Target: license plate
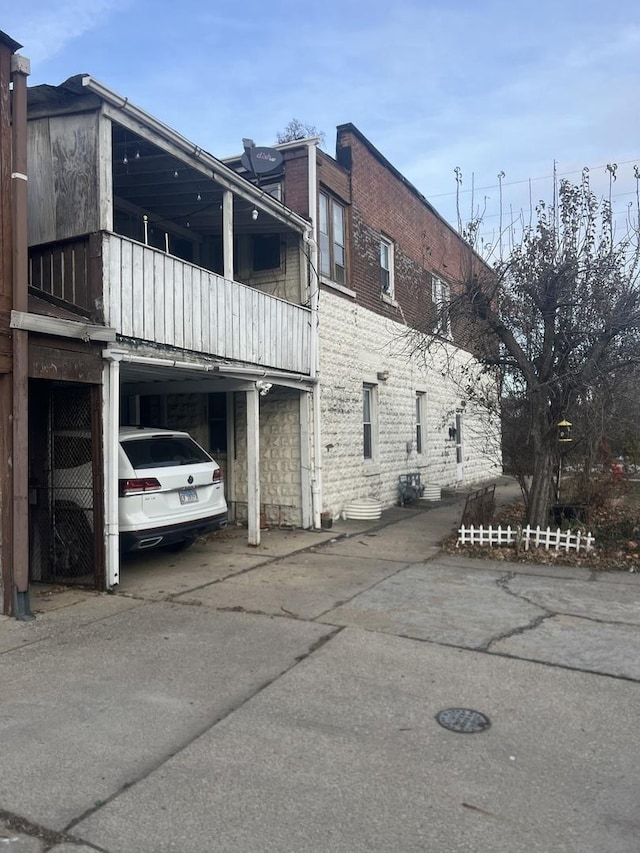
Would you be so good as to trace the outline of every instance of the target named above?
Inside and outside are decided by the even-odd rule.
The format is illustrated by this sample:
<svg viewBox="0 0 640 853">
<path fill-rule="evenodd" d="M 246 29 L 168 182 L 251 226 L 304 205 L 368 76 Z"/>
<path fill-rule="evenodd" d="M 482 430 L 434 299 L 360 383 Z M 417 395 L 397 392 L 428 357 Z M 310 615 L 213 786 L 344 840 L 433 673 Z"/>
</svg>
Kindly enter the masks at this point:
<svg viewBox="0 0 640 853">
<path fill-rule="evenodd" d="M 195 488 L 186 488 L 180 490 L 179 495 L 181 505 L 193 503 L 198 501 L 198 496 L 197 492 Z"/>
</svg>

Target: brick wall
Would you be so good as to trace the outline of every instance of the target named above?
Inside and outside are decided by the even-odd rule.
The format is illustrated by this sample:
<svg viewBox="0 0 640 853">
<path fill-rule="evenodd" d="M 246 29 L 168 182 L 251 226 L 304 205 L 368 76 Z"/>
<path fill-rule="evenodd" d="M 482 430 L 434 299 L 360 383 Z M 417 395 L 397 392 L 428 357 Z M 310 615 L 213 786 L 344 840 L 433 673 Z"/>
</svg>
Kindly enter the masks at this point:
<svg viewBox="0 0 640 853">
<path fill-rule="evenodd" d="M 305 217 L 309 217 L 308 202 L 308 161 L 307 146 L 301 146 L 300 148 L 290 149 L 283 151 L 285 180 L 283 182 L 283 202 L 286 206 Z"/>
</svg>

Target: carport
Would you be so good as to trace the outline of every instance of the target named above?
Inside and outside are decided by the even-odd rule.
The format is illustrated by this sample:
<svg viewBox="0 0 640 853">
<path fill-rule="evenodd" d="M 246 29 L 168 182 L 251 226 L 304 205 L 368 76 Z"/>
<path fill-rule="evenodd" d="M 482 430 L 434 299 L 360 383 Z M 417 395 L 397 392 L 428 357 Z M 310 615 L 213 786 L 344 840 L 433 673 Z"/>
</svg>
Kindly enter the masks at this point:
<svg viewBox="0 0 640 853">
<path fill-rule="evenodd" d="M 128 348 L 120 341 L 104 351 L 104 426 L 103 437 L 105 484 L 104 492 L 106 555 L 106 586 L 108 590 L 119 584 L 120 570 L 118 539 L 118 428 L 123 423 L 144 425 L 145 401 L 162 399 L 172 395 L 194 395 L 203 399 L 208 395 L 224 395 L 226 400 L 225 418 L 227 458 L 225 468 L 225 487 L 231 518 L 235 517 L 239 494 L 246 497 L 247 544 L 260 545 L 261 509 L 260 399 L 283 390 L 296 399 L 300 429 L 296 439 L 299 444 L 299 467 L 298 478 L 300 527 L 312 527 L 314 514 L 313 497 L 316 492 L 312 448 L 312 399 L 316 383 L 307 376 L 222 362 L 216 359 L 182 353 L 176 358 L 170 353 L 151 347 L 143 348 L 137 343 Z M 146 425 L 191 429 L 188 420 L 164 422 L 151 422 Z M 244 416 L 239 424 L 238 411 L 244 408 Z M 243 442 L 238 439 L 239 431 L 245 437 Z M 151 414 L 146 410 L 147 421 Z M 239 396 L 243 406 L 238 405 Z"/>
</svg>

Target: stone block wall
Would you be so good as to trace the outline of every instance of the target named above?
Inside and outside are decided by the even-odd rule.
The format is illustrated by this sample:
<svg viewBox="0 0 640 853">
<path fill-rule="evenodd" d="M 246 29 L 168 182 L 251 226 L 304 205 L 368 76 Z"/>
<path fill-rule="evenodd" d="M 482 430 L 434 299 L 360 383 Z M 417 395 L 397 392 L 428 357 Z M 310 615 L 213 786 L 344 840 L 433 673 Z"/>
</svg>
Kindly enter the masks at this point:
<svg viewBox="0 0 640 853">
<path fill-rule="evenodd" d="M 423 481 L 451 487 L 467 486 L 501 474 L 498 424 L 488 422 L 486 415 L 461 396 L 459 385 L 446 375 L 444 357 L 461 366 L 469 360 L 469 354 L 451 347 L 428 366 L 402 352 L 406 327 L 359 305 L 354 301 L 323 290 L 321 297 L 320 351 L 323 473 L 323 509 L 336 518 L 350 501 L 369 496 L 380 500 L 385 508 L 398 503 L 398 476 L 419 470 Z M 371 383 L 377 396 L 377 451 L 373 460 L 363 459 L 363 383 Z M 424 453 L 418 454 L 412 446 L 416 433 L 416 392 L 424 392 Z M 456 410 L 462 410 L 463 462 L 460 480 L 456 461 L 456 443 L 449 438 L 449 427 L 455 424 Z M 378 379 L 378 373 L 387 373 L 388 379 Z"/>
<path fill-rule="evenodd" d="M 301 504 L 301 464 L 299 392 L 273 388 L 266 396 L 260 398 L 260 498 L 265 522 L 269 525 L 283 525 L 299 527 L 302 523 Z M 235 397 L 236 486 L 237 520 L 242 521 L 246 519 L 247 484 L 246 477 L 246 454 L 247 444 L 245 395 L 239 392 Z"/>
</svg>

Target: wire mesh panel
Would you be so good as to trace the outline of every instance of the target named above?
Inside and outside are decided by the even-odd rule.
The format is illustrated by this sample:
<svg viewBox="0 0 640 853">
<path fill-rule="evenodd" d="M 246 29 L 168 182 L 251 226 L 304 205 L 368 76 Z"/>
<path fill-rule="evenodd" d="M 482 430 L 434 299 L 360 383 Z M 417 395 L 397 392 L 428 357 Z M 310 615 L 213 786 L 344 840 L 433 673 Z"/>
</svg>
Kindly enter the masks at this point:
<svg viewBox="0 0 640 853">
<path fill-rule="evenodd" d="M 52 386 L 45 422 L 35 425 L 38 433 L 36 445 L 32 434 L 31 473 L 31 580 L 47 582 L 94 584 L 93 445 L 91 427 L 91 405 L 89 388 L 74 386 L 68 387 Z"/>
</svg>

